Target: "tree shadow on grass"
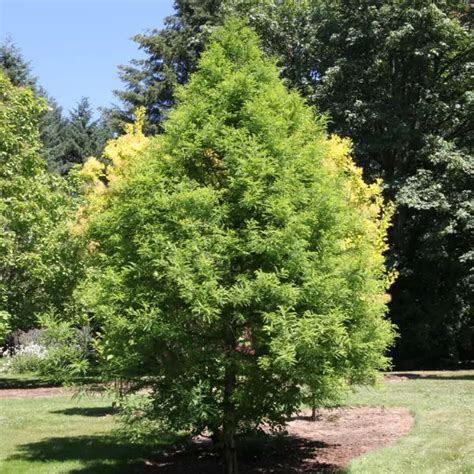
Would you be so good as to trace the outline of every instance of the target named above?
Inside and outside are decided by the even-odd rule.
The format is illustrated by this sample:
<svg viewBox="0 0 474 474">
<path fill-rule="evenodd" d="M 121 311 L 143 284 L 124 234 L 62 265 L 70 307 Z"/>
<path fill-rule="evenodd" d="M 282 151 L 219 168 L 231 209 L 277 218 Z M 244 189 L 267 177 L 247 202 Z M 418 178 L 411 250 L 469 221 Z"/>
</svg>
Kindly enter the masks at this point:
<svg viewBox="0 0 474 474">
<path fill-rule="evenodd" d="M 204 442 L 163 449 L 172 445 L 172 437 L 165 438 L 153 445 L 130 445 L 116 435 L 96 435 L 94 436 L 60 437 L 45 439 L 41 441 L 20 446 L 15 454 L 10 456 L 9 460 L 39 462 L 63 462 L 80 461 L 82 467 L 69 471 L 78 474 L 93 474 L 146 473 L 169 474 L 221 474 L 222 470 L 219 453 L 210 443 Z M 318 449 L 326 447 L 326 443 L 293 437 L 268 437 L 263 440 L 252 439 L 242 442 L 239 452 L 240 473 L 256 474 L 265 472 L 276 474 L 282 474 L 326 472 L 336 472 L 338 467 L 315 461 Z"/>
<path fill-rule="evenodd" d="M 458 380 L 465 381 L 474 380 L 474 374 L 457 374 L 453 371 L 449 371 L 446 375 L 438 372 L 431 373 L 427 372 L 420 374 L 403 372 L 399 373 L 388 374 L 387 378 L 390 380 L 391 377 L 402 379 L 417 380 Z"/>
<path fill-rule="evenodd" d="M 110 406 L 106 406 L 104 407 L 76 407 L 59 410 L 51 411 L 51 413 L 64 415 L 71 416 L 99 417 L 101 417 L 116 414 L 118 410 Z"/>
<path fill-rule="evenodd" d="M 37 442 L 25 444 L 18 447 L 16 452 L 6 460 L 11 461 L 26 461 L 38 463 L 65 462 L 79 461 L 84 467 L 67 472 L 84 473 L 124 473 L 145 472 L 140 469 L 146 465 L 144 461 L 148 456 L 155 456 L 159 454 L 160 448 L 159 442 L 153 448 L 144 445 L 127 443 L 117 435 L 102 435 L 48 438 Z M 172 440 L 164 440 L 162 448 L 170 444 Z"/>
</svg>

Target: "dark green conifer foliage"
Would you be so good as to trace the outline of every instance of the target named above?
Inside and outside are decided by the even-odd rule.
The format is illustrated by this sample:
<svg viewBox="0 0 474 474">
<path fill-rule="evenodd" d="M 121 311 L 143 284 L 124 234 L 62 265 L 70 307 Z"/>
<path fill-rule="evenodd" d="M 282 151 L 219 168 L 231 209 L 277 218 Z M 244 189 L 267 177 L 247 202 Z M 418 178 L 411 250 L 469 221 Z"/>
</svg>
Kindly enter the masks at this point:
<svg viewBox="0 0 474 474">
<path fill-rule="evenodd" d="M 30 63 L 25 60 L 20 50 L 14 42 L 8 37 L 0 46 L 0 69 L 2 69 L 14 86 L 27 86 L 33 88 L 37 88 L 37 78 L 32 75 Z"/>
<path fill-rule="evenodd" d="M 78 103 L 75 109 L 71 111 L 64 129 L 64 136 L 65 140 L 62 147 L 62 151 L 61 162 L 57 164 L 57 169 L 63 174 L 67 173 L 71 167 L 78 164 L 83 164 L 90 156 L 100 156 L 104 148 L 107 141 L 111 136 L 107 124 L 101 120 L 94 120 L 93 115 L 93 111 L 88 99 L 83 97 Z"/>
</svg>

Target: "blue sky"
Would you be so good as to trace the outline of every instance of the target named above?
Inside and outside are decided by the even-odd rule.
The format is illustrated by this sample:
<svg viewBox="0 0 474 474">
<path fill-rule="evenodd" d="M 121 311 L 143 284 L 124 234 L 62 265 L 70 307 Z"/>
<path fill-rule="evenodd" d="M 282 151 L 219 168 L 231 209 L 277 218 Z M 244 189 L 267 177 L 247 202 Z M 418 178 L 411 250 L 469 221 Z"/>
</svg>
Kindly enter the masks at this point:
<svg viewBox="0 0 474 474">
<path fill-rule="evenodd" d="M 144 57 L 130 37 L 151 28 L 160 28 L 165 17 L 173 13 L 173 0 L 0 0 L 0 42 L 9 36 L 21 49 L 26 60 L 30 60 L 34 75 L 38 77 L 40 83 L 59 103 L 66 111 L 74 107 L 81 96 L 89 97 L 94 107 L 107 106 L 116 101 L 112 93 L 113 89 L 122 88 L 117 72 L 117 65 L 128 63 L 130 59 Z"/>
</svg>

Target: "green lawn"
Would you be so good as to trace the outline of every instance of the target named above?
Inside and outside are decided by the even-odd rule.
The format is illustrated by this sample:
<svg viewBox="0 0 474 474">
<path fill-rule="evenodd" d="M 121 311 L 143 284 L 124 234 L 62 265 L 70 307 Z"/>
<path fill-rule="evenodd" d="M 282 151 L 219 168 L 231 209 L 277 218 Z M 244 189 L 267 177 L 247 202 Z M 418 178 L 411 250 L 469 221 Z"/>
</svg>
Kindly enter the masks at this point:
<svg viewBox="0 0 474 474">
<path fill-rule="evenodd" d="M 411 372 L 422 377 L 401 381 L 385 383 L 379 390 L 369 389 L 361 389 L 349 400 L 349 404 L 399 406 L 407 407 L 415 414 L 415 426 L 409 435 L 386 447 L 367 454 L 352 462 L 347 470 L 348 473 L 407 473 L 412 474 L 474 473 L 474 371 L 459 371 L 455 372 Z"/>
<path fill-rule="evenodd" d="M 116 422 L 111 411 L 111 399 L 103 396 L 73 398 L 62 395 L 45 398 L 0 398 L 0 474 L 47 473 L 129 473 L 147 456 L 153 455 L 149 447 L 127 445 L 114 431 Z M 417 473 L 474 473 L 474 371 L 462 372 L 424 373 L 425 378 L 385 383 L 378 389 L 361 389 L 347 403 L 409 407 L 415 415 L 416 421 L 414 429 L 409 435 L 386 447 L 368 454 L 352 462 L 346 472 L 352 473 Z M 32 386 L 32 377 L 25 376 L 0 380 L 0 388 L 14 384 Z"/>
<path fill-rule="evenodd" d="M 1 474 L 86 472 L 102 465 L 106 467 L 114 464 L 119 468 L 127 459 L 116 459 L 121 448 L 114 438 L 106 435 L 115 427 L 114 419 L 110 412 L 110 404 L 108 400 L 100 397 L 90 397 L 74 400 L 69 396 L 55 396 L 51 397 L 0 399 L 0 470 Z"/>
</svg>

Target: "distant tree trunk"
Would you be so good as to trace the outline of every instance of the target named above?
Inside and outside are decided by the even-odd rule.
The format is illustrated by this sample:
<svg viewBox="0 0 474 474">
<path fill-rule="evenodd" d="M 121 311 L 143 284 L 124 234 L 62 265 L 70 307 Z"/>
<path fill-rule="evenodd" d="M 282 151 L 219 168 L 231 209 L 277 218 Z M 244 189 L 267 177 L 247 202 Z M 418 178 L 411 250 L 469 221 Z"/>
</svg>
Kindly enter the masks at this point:
<svg viewBox="0 0 474 474">
<path fill-rule="evenodd" d="M 312 397 L 311 406 L 312 410 L 311 417 L 311 421 L 316 421 L 316 400 L 314 396 Z"/>
<path fill-rule="evenodd" d="M 224 472 L 226 474 L 238 474 L 236 443 L 236 438 L 235 440 L 237 426 L 236 409 L 234 402 L 232 400 L 232 396 L 234 392 L 236 381 L 236 373 L 235 366 L 232 361 L 226 369 L 225 374 L 225 382 L 223 406 L 223 413 L 224 417 L 223 422 L 223 450 Z"/>
</svg>

